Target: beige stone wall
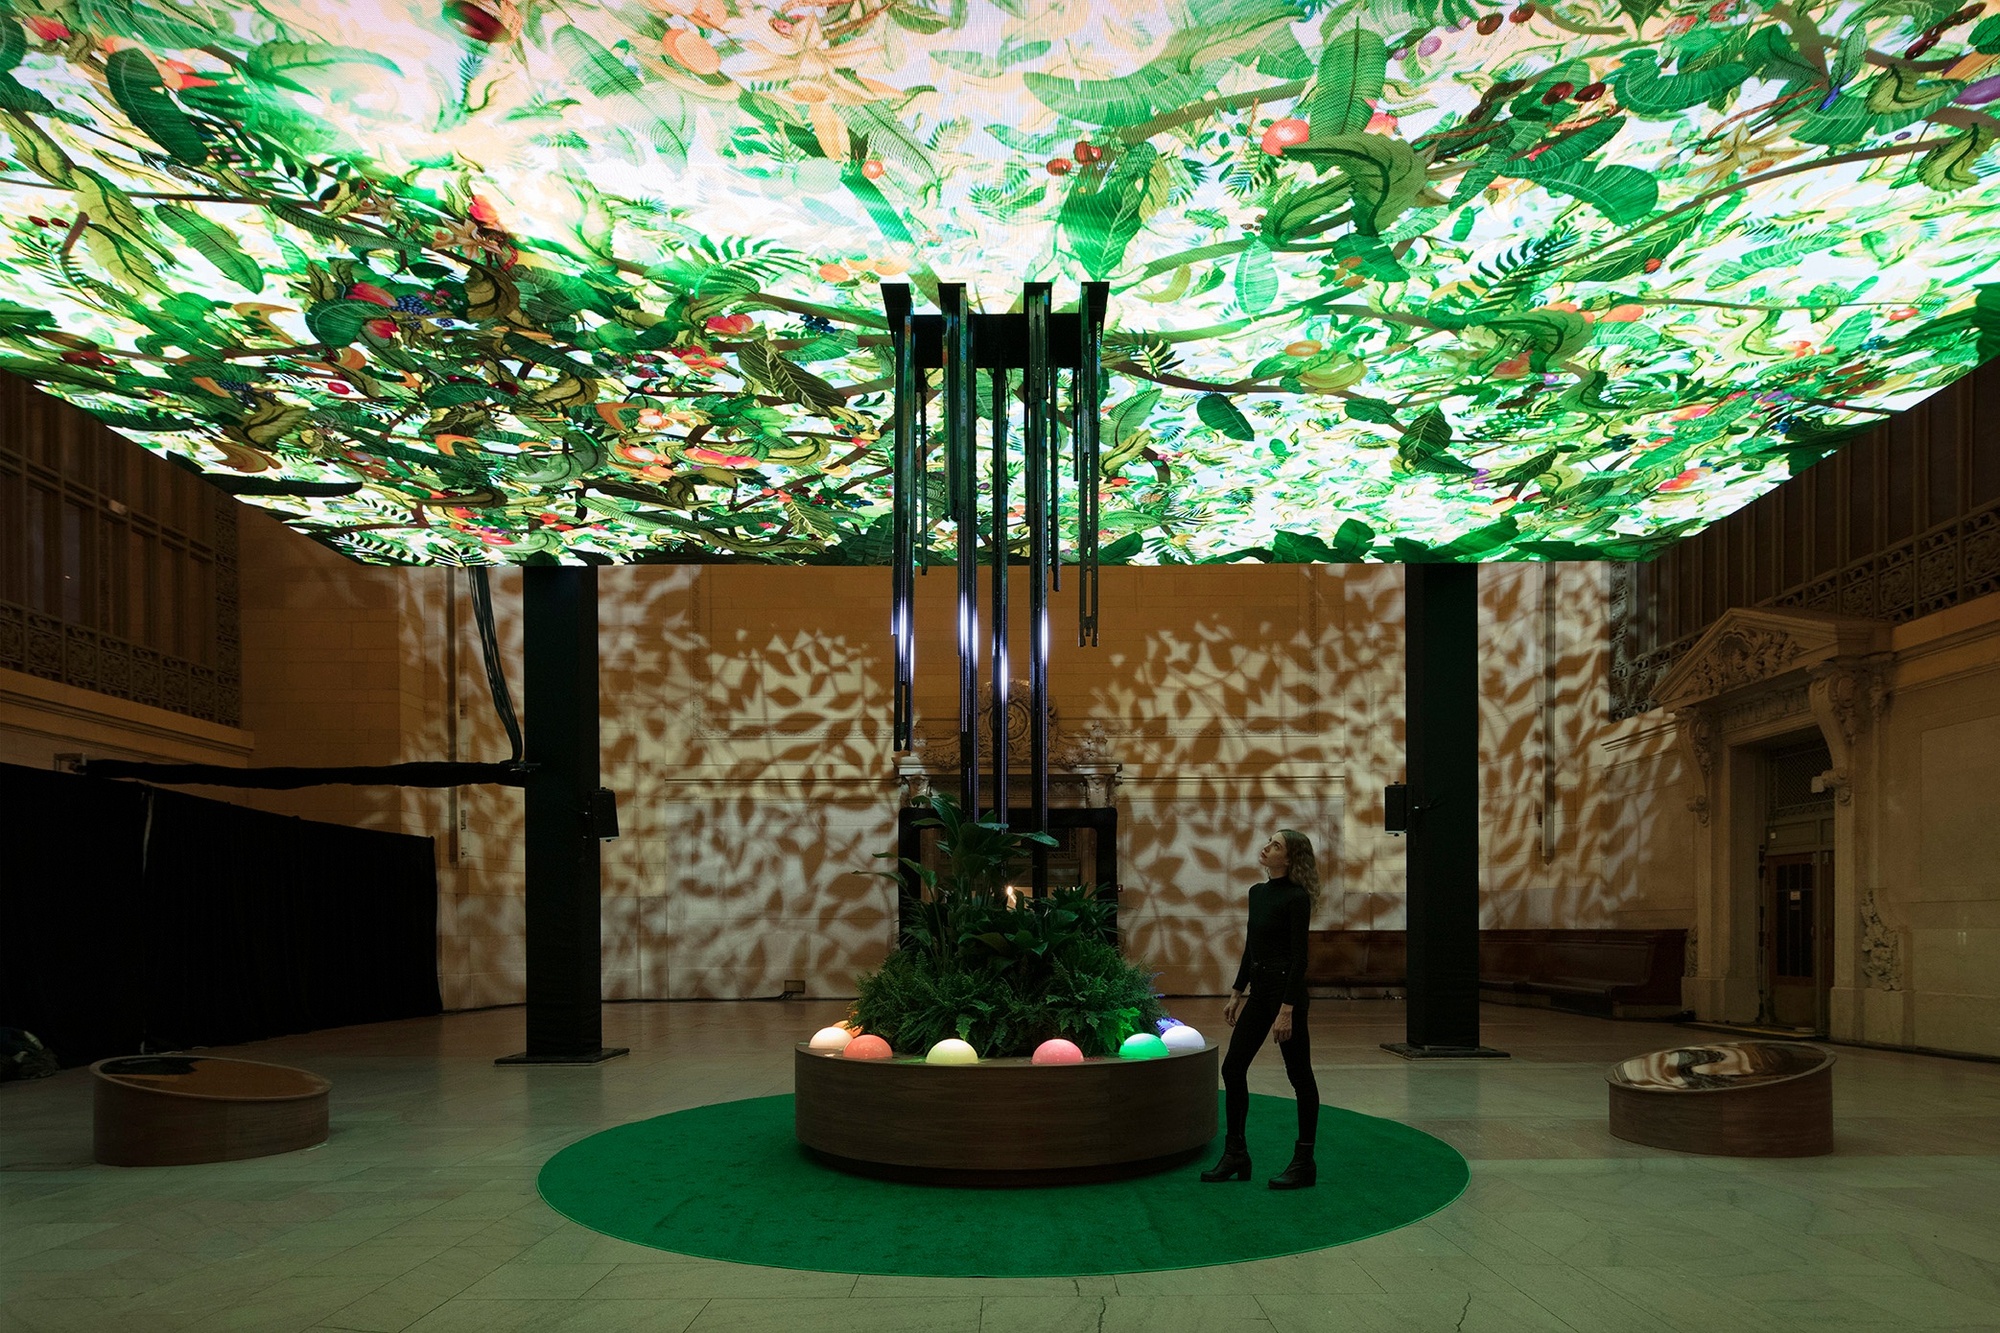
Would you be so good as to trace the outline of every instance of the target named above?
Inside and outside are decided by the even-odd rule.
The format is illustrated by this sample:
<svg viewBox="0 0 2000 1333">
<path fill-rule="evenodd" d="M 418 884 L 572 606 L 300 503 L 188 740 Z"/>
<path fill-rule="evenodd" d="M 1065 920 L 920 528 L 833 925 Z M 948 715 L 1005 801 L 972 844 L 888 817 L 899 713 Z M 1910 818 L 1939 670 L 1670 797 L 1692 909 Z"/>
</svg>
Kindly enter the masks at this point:
<svg viewBox="0 0 2000 1333">
<path fill-rule="evenodd" d="M 619 791 L 625 836 L 606 849 L 607 995 L 775 995 L 792 979 L 818 994 L 851 994 L 854 974 L 880 961 L 894 931 L 892 890 L 866 873 L 894 836 L 885 571 L 709 567 L 602 571 L 605 781 Z M 1306 830 L 1319 846 L 1327 889 L 1318 925 L 1390 929 L 1403 925 L 1402 843 L 1380 832 L 1380 787 L 1402 775 L 1401 573 L 1397 569 L 1248 566 L 1104 571 L 1101 648 L 1075 648 L 1073 587 L 1054 597 L 1052 693 L 1066 727 L 1101 721 L 1121 773 L 1122 913 L 1131 949 L 1161 970 L 1160 986 L 1174 993 L 1222 990 L 1234 967 L 1242 892 L 1255 878 L 1255 848 L 1278 825 Z M 1636 872 L 1607 879 L 1616 803 L 1605 798 L 1606 743 L 1622 733 L 1605 719 L 1604 570 L 1580 567 L 1488 569 L 1483 584 L 1482 743 L 1488 769 L 1486 913 L 1490 925 L 1686 925 L 1686 884 L 1638 871 L 1644 855 L 1617 844 Z M 919 713 L 944 720 L 955 710 L 950 572 L 920 580 Z M 1027 643 L 1026 614 L 1017 587 L 1014 644 Z"/>
<path fill-rule="evenodd" d="M 710 567 L 600 570 L 603 781 L 619 793 L 623 837 L 604 846 L 605 993 L 609 998 L 774 995 L 796 978 L 813 994 L 851 994 L 856 973 L 878 963 L 893 936 L 893 891 L 867 873 L 894 838 L 885 570 Z M 1391 929 L 1403 926 L 1402 842 L 1381 833 L 1381 786 L 1402 776 L 1401 570 L 1381 567 L 1248 566 L 1104 570 L 1102 648 L 1076 648 L 1074 584 L 1053 598 L 1053 696 L 1067 726 L 1102 721 L 1121 774 L 1123 916 L 1130 945 L 1175 993 L 1220 991 L 1231 976 L 1256 848 L 1275 826 L 1299 827 L 1317 842 L 1327 889 L 1317 925 Z M 1482 571 L 1483 916 L 1490 925 L 1686 925 L 1686 885 L 1672 873 L 1672 854 L 1624 820 L 1637 792 L 1672 784 L 1672 760 L 1627 724 L 1606 724 L 1603 568 L 1523 565 Z M 506 744 L 486 691 L 461 576 L 446 571 L 363 568 L 248 512 L 244 517 L 245 720 L 255 764 L 340 764 L 506 756 Z M 291 813 L 430 835 L 439 840 L 441 977 L 451 1007 L 513 1002 L 523 993 L 521 795 L 510 789 L 412 792 L 338 787 L 258 795 L 208 792 Z M 955 712 L 951 572 L 920 579 L 919 712 L 943 720 Z M 519 696 L 519 572 L 493 572 L 504 655 Z M 1016 583 L 1015 675 L 1025 676 L 1026 601 Z"/>
<path fill-rule="evenodd" d="M 1864 984 L 1874 991 L 1873 1020 L 1860 1037 L 1889 1043 L 2000 1055 L 2000 594 L 1902 626 L 1891 637 L 1895 659 L 1889 707 L 1880 725 L 1883 817 L 1880 834 L 1882 871 L 1876 906 L 1893 949 L 1874 956 L 1882 966 L 1862 969 Z"/>
</svg>

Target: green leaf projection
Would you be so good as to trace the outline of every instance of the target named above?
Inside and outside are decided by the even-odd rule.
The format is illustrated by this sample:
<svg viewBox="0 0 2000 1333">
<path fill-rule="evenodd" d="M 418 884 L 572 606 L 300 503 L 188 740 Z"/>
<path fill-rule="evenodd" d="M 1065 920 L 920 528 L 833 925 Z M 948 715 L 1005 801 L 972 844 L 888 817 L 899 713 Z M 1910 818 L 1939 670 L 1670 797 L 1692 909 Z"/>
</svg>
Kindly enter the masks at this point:
<svg viewBox="0 0 2000 1333">
<path fill-rule="evenodd" d="M 1088 279 L 1109 280 L 1101 539 L 1114 562 L 1639 558 L 1729 512 L 2000 350 L 2000 3 L 1560 0 L 1491 8 L 1461 0 L 151 0 L 0 0 L 0 364 L 359 560 L 427 563 L 708 559 L 876 564 L 887 548 L 890 355 L 876 284 L 966 282 L 983 310 L 1008 310 L 1028 280 L 1054 281 L 1062 304 Z"/>
</svg>

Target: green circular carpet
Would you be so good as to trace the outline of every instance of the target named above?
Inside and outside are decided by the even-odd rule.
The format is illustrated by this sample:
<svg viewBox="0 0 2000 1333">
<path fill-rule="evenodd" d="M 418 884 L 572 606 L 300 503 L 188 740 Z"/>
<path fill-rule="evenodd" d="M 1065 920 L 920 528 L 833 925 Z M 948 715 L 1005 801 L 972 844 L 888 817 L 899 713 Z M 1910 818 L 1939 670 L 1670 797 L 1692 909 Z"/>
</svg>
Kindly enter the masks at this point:
<svg viewBox="0 0 2000 1333">
<path fill-rule="evenodd" d="M 1063 1187 L 982 1189 L 903 1184 L 854 1176 L 818 1163 L 794 1139 L 792 1096 L 782 1095 L 699 1107 L 613 1128 L 570 1145 L 545 1164 L 537 1181 L 543 1198 L 561 1213 L 595 1231 L 663 1250 L 749 1264 L 850 1273 L 926 1276 L 1076 1276 L 1194 1267 L 1292 1254 L 1346 1243 L 1413 1223 L 1453 1202 L 1469 1181 L 1468 1164 L 1450 1145 L 1401 1123 L 1323 1106 L 1318 1141 L 1319 1185 L 1311 1190 L 1277 1192 L 1262 1183 L 1287 1165 L 1295 1126 L 1292 1100 L 1253 1095 L 1248 1137 L 1258 1176 L 1250 1183 L 1203 1184 L 1197 1177 L 1209 1159 L 1137 1180 Z"/>
</svg>

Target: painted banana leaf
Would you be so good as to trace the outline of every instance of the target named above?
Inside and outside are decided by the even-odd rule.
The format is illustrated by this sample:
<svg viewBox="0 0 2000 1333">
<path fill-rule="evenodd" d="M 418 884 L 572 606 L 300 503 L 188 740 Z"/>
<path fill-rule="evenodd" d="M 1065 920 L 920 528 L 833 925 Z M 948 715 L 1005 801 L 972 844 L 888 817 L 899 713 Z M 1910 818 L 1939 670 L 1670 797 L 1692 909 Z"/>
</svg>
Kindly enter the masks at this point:
<svg viewBox="0 0 2000 1333">
<path fill-rule="evenodd" d="M 393 563 L 685 560 L 880 563 L 888 546 L 888 350 L 877 284 L 969 282 L 982 309 L 1007 310 L 1027 280 L 1111 281 L 1100 537 L 1111 561 L 1633 559 L 1697 530 L 2000 352 L 2000 2 L 1538 0 L 1493 10 L 1461 0 L 254 0 L 0 0 L 0 365 L 358 560 Z"/>
</svg>

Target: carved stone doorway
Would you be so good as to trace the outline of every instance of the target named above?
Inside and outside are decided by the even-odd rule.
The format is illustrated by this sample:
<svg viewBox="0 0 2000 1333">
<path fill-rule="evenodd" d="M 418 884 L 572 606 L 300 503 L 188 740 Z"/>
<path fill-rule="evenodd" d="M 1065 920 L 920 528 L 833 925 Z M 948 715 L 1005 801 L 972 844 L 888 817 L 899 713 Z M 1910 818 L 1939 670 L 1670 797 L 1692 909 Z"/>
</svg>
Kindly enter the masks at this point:
<svg viewBox="0 0 2000 1333">
<path fill-rule="evenodd" d="M 1876 725 L 1888 706 L 1888 627 L 1880 622 L 1785 609 L 1734 609 L 1717 622 L 1661 682 L 1659 697 L 1674 718 L 1693 787 L 1688 804 L 1697 816 L 1692 925 L 1702 943 L 1696 975 L 1684 980 L 1684 1001 L 1705 1021 L 1785 1024 L 1852 1038 L 1900 1007 L 1899 980 L 1870 963 L 1867 926 L 1878 885 L 1877 846 L 1883 813 Z M 1811 885 L 1795 866 L 1780 887 L 1772 880 L 1772 817 L 1783 805 L 1772 796 L 1773 762 L 1801 739 L 1825 743 L 1825 769 L 1803 777 L 1812 795 L 1831 798 L 1831 845 L 1776 849 L 1776 854 L 1811 853 Z M 1807 889 L 1810 893 L 1810 976 L 1779 978 L 1780 969 L 1804 966 Z M 1782 957 L 1773 931 L 1795 931 Z"/>
</svg>

